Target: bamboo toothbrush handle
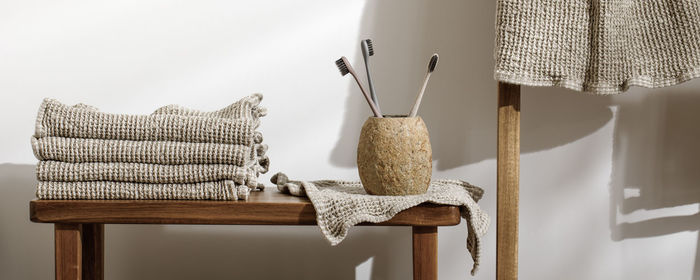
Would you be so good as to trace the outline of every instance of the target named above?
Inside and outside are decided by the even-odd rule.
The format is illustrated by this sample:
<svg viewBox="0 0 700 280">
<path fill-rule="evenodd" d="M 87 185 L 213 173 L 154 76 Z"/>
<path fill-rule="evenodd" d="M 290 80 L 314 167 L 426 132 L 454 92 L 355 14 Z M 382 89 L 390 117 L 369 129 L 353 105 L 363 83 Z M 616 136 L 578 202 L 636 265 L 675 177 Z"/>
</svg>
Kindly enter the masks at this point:
<svg viewBox="0 0 700 280">
<path fill-rule="evenodd" d="M 417 113 L 419 107 L 427 85 L 431 74 L 433 72 L 428 72 L 425 77 L 424 82 L 413 106 L 409 114 L 409 117 L 414 117 L 418 114 Z"/>
<path fill-rule="evenodd" d="M 350 71 L 361 90 L 371 109 L 372 110 L 374 115 L 378 118 L 382 118 L 383 116 L 380 110 L 379 109 L 372 100 L 370 96 L 362 84 L 354 71 Z"/>
</svg>

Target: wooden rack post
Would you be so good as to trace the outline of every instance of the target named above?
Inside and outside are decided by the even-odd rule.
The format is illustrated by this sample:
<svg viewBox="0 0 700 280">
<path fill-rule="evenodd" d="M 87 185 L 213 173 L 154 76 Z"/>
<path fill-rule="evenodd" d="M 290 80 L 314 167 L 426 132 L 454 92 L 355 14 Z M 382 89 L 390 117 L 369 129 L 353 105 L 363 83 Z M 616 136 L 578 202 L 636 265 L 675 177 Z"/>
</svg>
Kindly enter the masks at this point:
<svg viewBox="0 0 700 280">
<path fill-rule="evenodd" d="M 519 174 L 520 136 L 520 86 L 499 82 L 498 87 L 498 118 L 497 179 L 497 280 L 512 280 L 518 278 L 518 228 Z"/>
</svg>

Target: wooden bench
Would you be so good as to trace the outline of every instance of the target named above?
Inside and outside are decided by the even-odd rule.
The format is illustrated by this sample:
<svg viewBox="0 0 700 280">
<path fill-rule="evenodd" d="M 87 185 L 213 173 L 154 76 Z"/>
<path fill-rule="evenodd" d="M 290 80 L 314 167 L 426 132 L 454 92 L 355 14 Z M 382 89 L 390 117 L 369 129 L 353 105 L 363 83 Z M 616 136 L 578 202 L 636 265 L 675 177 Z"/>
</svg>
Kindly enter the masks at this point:
<svg viewBox="0 0 700 280">
<path fill-rule="evenodd" d="M 184 201 L 162 200 L 35 200 L 30 202 L 30 213 L 31 221 L 41 223 L 53 223 L 55 230 L 55 267 L 56 279 L 104 279 L 104 224 L 192 224 L 215 225 L 316 225 L 315 210 L 308 199 L 282 194 L 275 190 L 269 189 L 263 192 L 253 192 L 248 201 Z M 423 204 L 398 213 L 392 220 L 377 224 L 366 223 L 360 225 L 391 226 L 412 226 L 413 242 L 413 271 L 414 279 L 437 279 L 437 226 L 452 226 L 460 223 L 460 212 L 458 207 L 427 204 Z"/>
</svg>

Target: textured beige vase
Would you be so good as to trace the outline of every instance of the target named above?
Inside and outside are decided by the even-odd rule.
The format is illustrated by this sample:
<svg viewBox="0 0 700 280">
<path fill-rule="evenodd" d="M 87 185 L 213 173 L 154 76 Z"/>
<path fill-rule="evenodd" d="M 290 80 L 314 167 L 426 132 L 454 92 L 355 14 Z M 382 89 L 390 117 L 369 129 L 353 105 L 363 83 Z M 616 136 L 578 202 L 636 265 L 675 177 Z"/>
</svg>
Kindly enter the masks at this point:
<svg viewBox="0 0 700 280">
<path fill-rule="evenodd" d="M 432 168 L 432 153 L 428 131 L 421 117 L 397 117 L 389 116 L 384 118 L 370 117 L 363 125 L 358 145 L 357 162 L 360 178 L 365 189 L 368 193 L 376 195 L 402 195 L 421 194 L 426 192 L 430 183 Z"/>
</svg>

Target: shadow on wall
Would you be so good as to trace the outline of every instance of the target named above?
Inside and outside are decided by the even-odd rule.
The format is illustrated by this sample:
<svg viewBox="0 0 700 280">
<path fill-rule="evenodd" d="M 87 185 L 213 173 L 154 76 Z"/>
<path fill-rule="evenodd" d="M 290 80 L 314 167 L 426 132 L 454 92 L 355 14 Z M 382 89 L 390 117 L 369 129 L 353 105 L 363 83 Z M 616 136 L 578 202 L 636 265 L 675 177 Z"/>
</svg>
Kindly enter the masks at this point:
<svg viewBox="0 0 700 280">
<path fill-rule="evenodd" d="M 696 92 L 660 89 L 658 93 L 647 95 L 628 104 L 621 104 L 618 110 L 615 128 L 611 185 L 611 197 L 610 218 L 612 240 L 658 236 L 687 231 L 698 231 L 700 227 L 700 211 L 689 215 L 669 216 L 633 222 L 624 221 L 624 216 L 639 210 L 653 211 L 673 207 L 696 204 L 700 203 L 700 165 L 698 161 L 700 157 L 700 126 L 698 122 L 700 118 L 700 97 Z M 700 279 L 700 247 L 698 247 L 693 279 Z"/>
<path fill-rule="evenodd" d="M 29 218 L 29 201 L 35 198 L 36 183 L 35 174 L 35 166 L 29 165 L 0 164 L 0 279 L 53 279 L 54 272 L 53 267 L 54 259 L 53 226 L 30 223 Z"/>
<path fill-rule="evenodd" d="M 344 279 L 356 279 L 357 273 L 373 275 L 371 279 L 409 279 L 411 274 L 410 266 L 411 260 L 410 254 L 397 255 L 393 253 L 410 246 L 410 229 L 381 227 L 366 229 L 355 234 L 336 247 L 332 247 L 324 240 L 316 227 L 307 227 L 235 226 L 167 226 L 113 225 L 108 228 L 106 249 L 108 266 L 106 271 L 110 278 L 121 279 Z M 360 272 L 357 268 L 371 257 L 373 261 L 370 271 Z"/>
<path fill-rule="evenodd" d="M 106 229 L 106 278 L 115 279 L 227 279 L 233 277 L 239 279 L 356 279 L 356 273 L 371 275 L 372 279 L 407 279 L 411 278 L 410 227 L 369 227 L 354 231 L 344 242 L 335 247 L 329 245 L 315 226 L 297 227 L 249 226 L 172 226 L 150 225 L 108 225 Z M 54 272 L 53 226 L 49 224 L 37 224 L 29 221 L 28 202 L 35 198 L 35 165 L 1 164 L 0 169 L 0 242 L 0 269 L 3 279 L 52 279 Z M 360 268 L 361 264 L 372 258 L 371 267 Z"/>
<path fill-rule="evenodd" d="M 494 158 L 496 153 L 496 130 L 497 84 L 493 79 L 493 54 L 494 31 L 489 27 L 494 20 L 494 4 L 488 1 L 369 1 L 366 6 L 357 51 L 350 59 L 362 78 L 366 81 L 359 43 L 364 38 L 373 38 L 375 54 L 371 59 L 372 72 L 381 108 L 384 114 L 408 114 L 423 80 L 430 56 L 436 51 L 440 54 L 439 64 L 429 83 L 419 113 L 429 128 L 436 170 L 446 170 Z M 522 138 L 521 151 L 525 153 L 547 149 L 572 142 L 599 129 L 612 118 L 609 97 L 574 94 L 547 94 L 566 90 L 555 88 L 538 88 L 523 96 Z M 329 161 L 336 166 L 351 167 L 356 166 L 356 148 L 361 126 L 371 113 L 357 85 L 351 83 L 348 92 L 343 128 Z"/>
</svg>

